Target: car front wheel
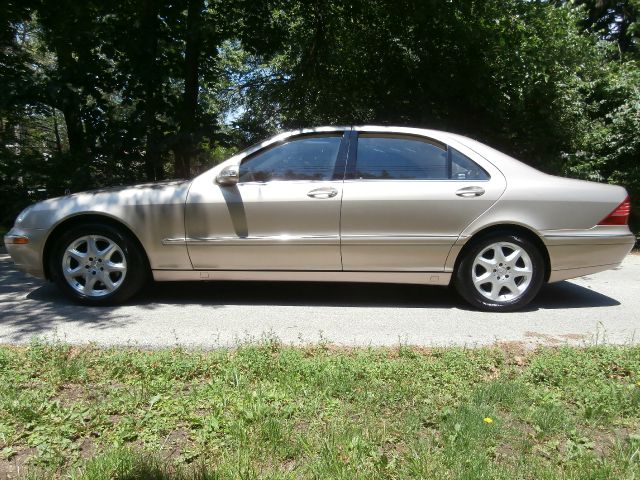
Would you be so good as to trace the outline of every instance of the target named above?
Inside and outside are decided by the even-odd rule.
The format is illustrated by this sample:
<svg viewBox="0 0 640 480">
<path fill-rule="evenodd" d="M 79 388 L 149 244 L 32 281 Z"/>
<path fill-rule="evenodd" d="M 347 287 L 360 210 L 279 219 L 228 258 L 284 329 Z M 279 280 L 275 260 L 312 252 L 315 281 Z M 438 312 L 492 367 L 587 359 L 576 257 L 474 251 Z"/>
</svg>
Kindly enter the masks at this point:
<svg viewBox="0 0 640 480">
<path fill-rule="evenodd" d="M 76 301 L 84 304 L 97 305 L 120 303 L 132 296 L 141 288 L 147 277 L 146 264 L 138 246 L 128 236 L 118 229 L 109 225 L 99 224 L 91 224 L 73 227 L 58 238 L 50 259 L 50 271 L 53 279 L 61 289 Z"/>
<path fill-rule="evenodd" d="M 457 269 L 455 277 L 455 286 L 462 297 L 474 307 L 487 311 L 504 312 L 517 310 L 528 304 L 538 293 L 544 280 L 545 264 L 543 257 L 537 246 L 521 235 L 500 234 L 486 237 L 474 242 L 466 251 Z"/>
</svg>

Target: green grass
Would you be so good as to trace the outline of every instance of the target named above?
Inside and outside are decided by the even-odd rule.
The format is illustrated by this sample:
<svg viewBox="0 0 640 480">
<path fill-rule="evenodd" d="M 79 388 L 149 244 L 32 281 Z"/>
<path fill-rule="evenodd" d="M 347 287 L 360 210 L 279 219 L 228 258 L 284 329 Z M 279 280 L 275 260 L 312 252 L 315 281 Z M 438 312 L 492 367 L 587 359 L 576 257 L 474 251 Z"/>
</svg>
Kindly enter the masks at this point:
<svg viewBox="0 0 640 480">
<path fill-rule="evenodd" d="M 338 349 L 323 345 L 305 348 L 285 347 L 271 340 L 258 346 L 205 352 L 178 349 L 156 350 L 79 348 L 57 343 L 34 343 L 26 347 L 0 347 L 0 477 L 20 471 L 23 478 L 126 479 L 310 478 L 603 479 L 640 478 L 640 347 L 551 348 L 527 352 L 514 348 L 452 349 Z"/>
</svg>

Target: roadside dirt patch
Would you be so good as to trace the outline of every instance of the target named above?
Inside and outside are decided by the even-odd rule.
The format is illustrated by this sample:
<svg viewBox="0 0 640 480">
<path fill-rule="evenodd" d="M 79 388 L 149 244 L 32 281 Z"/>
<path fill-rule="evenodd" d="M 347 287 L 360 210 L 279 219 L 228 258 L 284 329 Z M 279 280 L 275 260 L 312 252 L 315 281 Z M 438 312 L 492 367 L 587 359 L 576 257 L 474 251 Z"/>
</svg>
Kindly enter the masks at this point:
<svg viewBox="0 0 640 480">
<path fill-rule="evenodd" d="M 603 458 L 609 455 L 618 443 L 623 443 L 634 431 L 628 428 L 617 428 L 612 431 L 605 432 L 601 431 L 595 431 L 592 435 L 594 446 L 593 450 L 598 457 Z"/>
<path fill-rule="evenodd" d="M 526 331 L 524 334 L 525 337 L 543 341 L 549 344 L 553 345 L 557 345 L 562 343 L 562 341 L 552 335 L 536 332 L 530 331 Z"/>
<path fill-rule="evenodd" d="M 28 459 L 35 453 L 36 449 L 27 447 L 28 448 L 19 449 L 7 459 L 0 459 L 0 479 L 16 479 L 24 477 L 28 470 L 27 463 Z"/>
<path fill-rule="evenodd" d="M 94 438 L 90 437 L 86 437 L 81 440 L 79 447 L 79 453 L 81 458 L 86 460 L 94 457 L 97 451 L 97 447 Z"/>
<path fill-rule="evenodd" d="M 69 406 L 76 403 L 84 397 L 85 390 L 83 386 L 78 384 L 63 384 L 59 389 L 57 396 L 63 406 Z"/>
<path fill-rule="evenodd" d="M 559 335 L 559 337 L 571 340 L 585 340 L 589 338 L 590 336 L 586 334 L 569 333 L 567 334 L 563 334 Z"/>
<path fill-rule="evenodd" d="M 172 461 L 178 458 L 186 446 L 187 447 L 192 444 L 189 438 L 189 432 L 187 428 L 183 427 L 179 427 L 168 434 L 162 445 L 160 452 L 162 459 L 166 461 Z"/>
<path fill-rule="evenodd" d="M 508 358 L 520 356 L 520 357 L 525 356 L 529 353 L 533 351 L 535 347 L 530 344 L 520 341 L 501 341 L 493 344 L 493 346 L 500 349 L 504 351 L 504 352 Z"/>
</svg>

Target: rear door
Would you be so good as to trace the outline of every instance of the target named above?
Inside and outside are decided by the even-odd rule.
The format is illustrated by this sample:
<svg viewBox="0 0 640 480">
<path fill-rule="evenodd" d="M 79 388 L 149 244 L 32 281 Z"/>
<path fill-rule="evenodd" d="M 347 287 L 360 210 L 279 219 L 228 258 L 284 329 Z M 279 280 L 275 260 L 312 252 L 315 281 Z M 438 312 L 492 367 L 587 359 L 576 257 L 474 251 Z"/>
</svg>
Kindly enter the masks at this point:
<svg viewBox="0 0 640 480">
<path fill-rule="evenodd" d="M 456 149 L 434 139 L 418 135 L 397 134 L 354 131 L 343 190 L 341 221 L 341 245 L 343 269 L 347 271 L 369 270 L 374 271 L 442 271 L 449 251 L 465 227 L 486 210 L 499 198 L 506 186 L 504 178 L 497 170 L 485 161 L 483 168 L 478 162 L 477 154 L 460 146 Z"/>
</svg>

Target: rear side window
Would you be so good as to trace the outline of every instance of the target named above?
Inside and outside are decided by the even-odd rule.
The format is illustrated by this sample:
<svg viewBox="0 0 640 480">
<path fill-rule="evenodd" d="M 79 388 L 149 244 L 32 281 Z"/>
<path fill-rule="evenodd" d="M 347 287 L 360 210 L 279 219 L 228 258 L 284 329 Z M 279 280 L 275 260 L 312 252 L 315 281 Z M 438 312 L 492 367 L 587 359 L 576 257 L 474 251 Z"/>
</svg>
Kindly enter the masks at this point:
<svg viewBox="0 0 640 480">
<path fill-rule="evenodd" d="M 448 169 L 447 151 L 445 147 L 417 139 L 360 135 L 358 141 L 355 179 L 383 179 L 418 180 L 425 179 L 432 180 L 449 178 Z"/>
<path fill-rule="evenodd" d="M 239 182 L 265 182 L 279 180 L 313 180 L 326 181 L 332 178 L 341 140 L 341 135 L 333 136 L 309 136 L 291 140 L 258 153 L 243 161 L 240 166 Z"/>
<path fill-rule="evenodd" d="M 364 134 L 358 136 L 358 143 L 354 178 L 364 180 L 368 179 L 413 180 L 489 180 L 489 175 L 485 170 L 466 156 L 456 150 L 441 143 L 417 137 L 406 137 Z"/>
<path fill-rule="evenodd" d="M 452 179 L 457 180 L 487 180 L 490 178 L 488 173 L 481 167 L 466 156 L 453 148 L 450 147 L 451 162 L 452 168 Z"/>
</svg>

